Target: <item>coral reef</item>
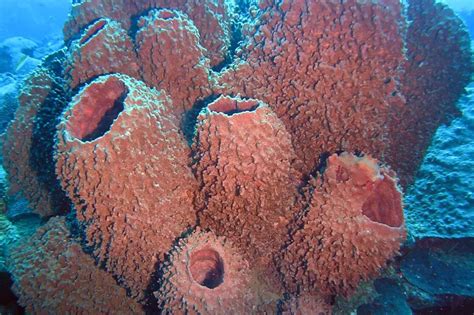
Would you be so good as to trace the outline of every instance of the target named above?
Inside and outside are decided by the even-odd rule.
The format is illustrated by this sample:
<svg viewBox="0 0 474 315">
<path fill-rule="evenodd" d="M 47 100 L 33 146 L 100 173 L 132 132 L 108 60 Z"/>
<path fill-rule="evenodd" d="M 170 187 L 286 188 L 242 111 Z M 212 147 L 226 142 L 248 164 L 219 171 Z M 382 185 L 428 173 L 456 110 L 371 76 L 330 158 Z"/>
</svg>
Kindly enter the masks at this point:
<svg viewBox="0 0 474 315">
<path fill-rule="evenodd" d="M 5 272 L 6 268 L 6 254 L 7 246 L 13 243 L 19 239 L 17 228 L 7 219 L 3 213 L 0 213 L 0 272 Z"/>
<path fill-rule="evenodd" d="M 39 46 L 34 42 L 25 38 L 17 37 L 8 38 L 0 42 L 0 134 L 4 133 L 7 126 L 13 118 L 18 107 L 18 96 L 20 88 L 26 78 L 42 63 L 41 59 L 51 53 L 58 49 L 51 50 L 56 43 L 52 42 Z"/>
<path fill-rule="evenodd" d="M 14 278 L 14 292 L 20 298 L 19 303 L 25 307 L 28 313 L 88 313 L 141 314 L 141 307 L 131 299 L 127 297 L 124 289 L 117 286 L 112 276 L 96 266 L 93 259 L 83 251 L 79 243 L 70 233 L 64 218 L 56 217 L 40 228 L 29 241 L 11 249 L 9 268 Z"/>
<path fill-rule="evenodd" d="M 17 96 L 19 83 L 17 79 L 12 75 L 8 73 L 0 73 L 0 134 L 4 133 L 8 124 L 14 117 L 15 112 L 18 106 Z"/>
<path fill-rule="evenodd" d="M 421 1 L 430 16 L 424 17 L 417 2 L 409 4 L 410 25 L 402 13 L 404 9 L 398 0 L 370 1 L 259 1 L 257 5 L 233 6 L 224 1 L 168 0 L 85 0 L 74 5 L 65 29 L 66 48 L 48 57 L 24 85 L 15 121 L 9 126 L 3 149 L 12 194 L 23 193 L 36 213 L 44 217 L 69 213 L 76 233 L 73 237 L 63 218 L 53 218 L 25 245 L 13 253 L 15 287 L 26 310 L 40 311 L 49 305 L 62 312 L 134 312 L 138 304 L 169 313 L 244 313 L 273 312 L 304 313 L 307 307 L 329 313 L 336 295 L 350 296 L 363 280 L 371 280 L 396 256 L 406 233 L 397 176 L 405 187 L 411 182 L 430 139 L 440 123 L 449 121 L 456 112 L 454 105 L 472 71 L 465 32 L 451 11 L 429 0 Z M 457 56 L 448 60 L 445 48 L 432 36 L 438 32 Z M 48 276 L 34 248 L 52 265 L 55 277 Z M 33 294 L 35 268 L 43 285 L 35 298 Z M 92 276 L 102 281 L 95 291 L 83 280 Z M 51 294 L 50 288 L 63 288 L 64 294 Z M 89 303 L 82 306 L 76 303 L 82 294 Z M 453 90 L 438 89 L 448 80 Z M 425 44 L 422 49 L 413 44 L 419 40 Z M 430 40 L 421 37 L 429 29 Z M 435 110 L 425 110 L 431 101 Z"/>
<path fill-rule="evenodd" d="M 14 37 L 8 38 L 0 42 L 0 54 L 3 58 L 0 64 L 0 72 L 6 72 L 13 73 L 17 72 L 17 69 L 20 64 L 25 61 L 28 57 L 32 57 L 33 51 L 37 48 L 37 44 L 33 41 L 26 38 L 20 37 Z"/>
<path fill-rule="evenodd" d="M 462 112 L 462 116 L 456 119 L 448 126 L 441 126 L 433 137 L 431 145 L 427 152 L 414 183 L 407 191 L 405 198 L 406 206 L 405 210 L 407 227 L 411 236 L 417 239 L 429 237 L 444 238 L 474 238 L 474 211 L 474 184 L 470 177 L 474 168 L 474 147 L 470 144 L 474 143 L 474 86 L 470 84 L 467 96 L 462 98 L 458 104 L 459 108 Z"/>
<path fill-rule="evenodd" d="M 333 314 L 333 310 L 330 302 L 326 301 L 321 296 L 306 294 L 305 295 L 297 296 L 292 297 L 282 305 L 280 310 L 281 314 L 288 315 L 302 315 L 309 314 L 328 315 Z"/>
<path fill-rule="evenodd" d="M 2 214 L 6 212 L 6 206 L 5 202 L 6 198 L 6 192 L 8 184 L 6 180 L 6 174 L 4 169 L 2 165 L 0 165 L 0 214 Z"/>
<path fill-rule="evenodd" d="M 357 310 L 357 314 L 364 315 L 378 315 L 394 313 L 395 314 L 413 314 L 406 300 L 406 295 L 397 283 L 391 279 L 382 278 L 375 281 L 375 288 L 378 295 L 372 303 L 361 305 Z"/>
<path fill-rule="evenodd" d="M 391 171 L 377 166 L 376 161 L 367 157 L 360 158 L 347 154 L 329 156 L 327 167 L 323 174 L 314 180 L 310 189 L 311 199 L 303 217 L 295 222 L 296 227 L 291 234 L 291 240 L 282 253 L 281 271 L 285 277 L 285 283 L 291 292 L 313 292 L 351 294 L 361 280 L 372 278 L 398 250 L 405 233 L 404 228 L 401 195 Z"/>
</svg>

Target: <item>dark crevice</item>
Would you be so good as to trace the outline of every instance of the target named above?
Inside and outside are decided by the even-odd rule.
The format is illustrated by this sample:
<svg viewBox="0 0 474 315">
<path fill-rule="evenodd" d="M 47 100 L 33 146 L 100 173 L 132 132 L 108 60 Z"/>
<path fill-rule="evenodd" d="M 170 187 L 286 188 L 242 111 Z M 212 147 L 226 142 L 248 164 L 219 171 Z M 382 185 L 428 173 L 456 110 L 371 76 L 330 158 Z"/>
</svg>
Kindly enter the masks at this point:
<svg viewBox="0 0 474 315">
<path fill-rule="evenodd" d="M 186 112 L 183 116 L 180 127 L 189 145 L 191 145 L 193 141 L 195 129 L 197 118 L 202 109 L 208 105 L 216 100 L 221 95 L 211 95 L 196 102 L 191 109 Z"/>
<path fill-rule="evenodd" d="M 72 209 L 66 216 L 66 222 L 72 238 L 78 240 L 84 253 L 90 255 L 97 267 L 105 272 L 110 273 L 110 270 L 107 269 L 108 259 L 110 250 L 109 249 L 110 243 L 104 255 L 105 259 L 101 260 L 97 257 L 96 250 L 101 247 L 101 243 L 92 244 L 87 240 L 87 236 L 86 234 L 88 223 L 78 221 L 77 216 L 77 212 L 83 209 L 77 209 L 71 204 Z M 155 298 L 152 293 L 160 287 L 153 286 L 153 291 L 147 291 L 146 297 L 145 297 L 148 302 L 143 305 L 144 310 L 150 309 L 150 312 L 146 311 L 146 314 L 160 314 L 159 309 L 157 309 L 157 303 Z M 131 296 L 131 291 L 117 275 L 110 274 L 119 286 L 123 287 L 130 298 Z M 161 260 L 155 264 L 157 266 L 161 265 Z"/>
<path fill-rule="evenodd" d="M 241 43 L 243 39 L 242 31 L 243 21 L 243 17 L 246 12 L 248 16 L 249 7 L 244 0 L 241 4 L 239 0 L 238 6 L 236 6 L 236 10 L 235 15 L 239 17 L 231 24 L 231 33 L 230 44 L 229 49 L 223 61 L 211 68 L 214 72 L 219 72 L 232 64 L 235 58 L 237 48 L 238 48 Z"/>
<path fill-rule="evenodd" d="M 147 17 L 151 11 L 163 9 L 165 8 L 157 7 L 153 7 L 142 11 L 137 14 L 132 16 L 131 19 L 131 25 L 128 31 L 128 34 L 132 40 L 135 46 L 136 44 L 136 36 L 142 26 L 139 25 L 139 22 L 142 17 Z"/>
<path fill-rule="evenodd" d="M 167 272 L 167 268 L 172 261 L 172 256 L 176 250 L 180 248 L 180 242 L 190 236 L 194 232 L 194 228 L 189 228 L 180 235 L 180 236 L 176 238 L 171 246 L 172 250 L 167 253 L 162 257 L 158 257 L 158 259 L 154 267 L 155 272 L 151 275 L 148 286 L 145 291 L 145 299 L 142 304 L 146 315 L 161 314 L 162 311 L 165 305 L 158 303 L 157 299 L 153 293 L 158 291 L 164 284 L 164 282 L 168 280 L 164 278 L 165 273 Z"/>
<path fill-rule="evenodd" d="M 114 121 L 124 109 L 124 101 L 128 94 L 128 90 L 125 90 L 120 96 L 120 97 L 115 100 L 113 106 L 106 111 L 99 122 L 96 128 L 91 132 L 80 139 L 85 142 L 94 140 L 102 136 L 107 133 L 110 129 Z"/>
<path fill-rule="evenodd" d="M 0 314 L 8 314 L 10 315 L 25 314 L 25 310 L 18 303 L 18 299 L 13 292 L 12 289 L 13 282 L 9 273 L 5 272 L 0 272 Z"/>
<path fill-rule="evenodd" d="M 29 156 L 29 162 L 38 182 L 42 189 L 49 191 L 49 197 L 50 207 L 57 215 L 69 212 L 69 202 L 55 174 L 54 149 L 55 145 L 56 127 L 60 120 L 60 115 L 69 102 L 70 98 L 69 91 L 64 87 L 68 85 L 63 80 L 62 66 L 65 56 L 62 50 L 47 57 L 44 63 L 55 79 L 51 84 L 51 88 L 49 93 L 39 107 L 33 125 L 33 131 Z"/>
<path fill-rule="evenodd" d="M 319 174 L 323 174 L 325 171 L 327 167 L 327 163 L 329 158 L 333 153 L 326 151 L 327 152 L 322 152 L 319 157 L 319 162 L 315 166 L 308 174 L 304 179 L 305 182 L 314 177 L 318 177 Z M 342 151 L 337 151 L 334 153 L 340 154 L 345 151 L 340 150 Z"/>
</svg>

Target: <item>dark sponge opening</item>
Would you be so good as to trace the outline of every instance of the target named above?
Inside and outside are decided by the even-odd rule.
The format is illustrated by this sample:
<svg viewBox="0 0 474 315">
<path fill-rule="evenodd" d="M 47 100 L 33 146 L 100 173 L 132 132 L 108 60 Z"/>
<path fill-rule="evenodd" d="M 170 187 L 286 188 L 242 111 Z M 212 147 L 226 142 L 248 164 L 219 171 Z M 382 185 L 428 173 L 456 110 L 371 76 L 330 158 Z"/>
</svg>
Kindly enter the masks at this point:
<svg viewBox="0 0 474 315">
<path fill-rule="evenodd" d="M 217 251 L 213 249 L 209 248 L 205 248 L 192 253 L 189 264 L 189 269 L 191 273 L 193 280 L 200 284 L 202 286 L 212 289 L 216 288 L 222 284 L 224 280 L 224 265 L 222 259 Z"/>
<path fill-rule="evenodd" d="M 99 83 L 94 83 L 84 89 L 79 100 L 73 109 L 73 112 L 67 123 L 67 129 L 72 136 L 83 141 L 92 141 L 106 134 L 110 129 L 114 121 L 124 109 L 124 101 L 128 93 L 127 86 L 117 78 L 111 76 L 107 81 Z"/>
</svg>

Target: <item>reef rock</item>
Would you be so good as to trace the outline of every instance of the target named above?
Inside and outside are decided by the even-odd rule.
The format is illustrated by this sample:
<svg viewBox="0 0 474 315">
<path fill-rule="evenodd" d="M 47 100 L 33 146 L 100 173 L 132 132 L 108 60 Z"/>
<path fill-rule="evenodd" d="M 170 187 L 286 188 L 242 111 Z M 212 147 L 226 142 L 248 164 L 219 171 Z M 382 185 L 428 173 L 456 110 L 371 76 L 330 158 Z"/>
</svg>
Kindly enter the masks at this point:
<svg viewBox="0 0 474 315">
<path fill-rule="evenodd" d="M 474 86 L 470 86 L 468 95 L 460 100 L 458 104 L 463 116 L 455 119 L 449 126 L 441 126 L 433 137 L 431 145 L 427 152 L 414 183 L 407 192 L 405 196 L 406 206 L 405 210 L 407 226 L 410 233 L 415 239 L 430 237 L 443 238 L 465 238 L 474 237 L 474 198 L 474 183 L 472 179 L 472 170 L 474 170 L 474 147 L 470 144 L 474 143 Z"/>
<path fill-rule="evenodd" d="M 453 295 L 470 297 L 474 297 L 474 239 L 447 240 L 439 239 L 425 239 L 416 243 L 403 258 L 401 262 L 401 270 L 405 279 L 413 285 L 432 295 Z"/>
<path fill-rule="evenodd" d="M 20 65 L 28 56 L 32 57 L 34 49 L 36 49 L 38 45 L 33 41 L 26 38 L 20 37 L 12 37 L 4 40 L 0 43 L 0 55 L 3 57 L 0 63 L 0 72 L 6 72 L 15 73 Z"/>
<path fill-rule="evenodd" d="M 402 288 L 392 279 L 383 278 L 381 279 L 377 279 L 374 284 L 377 296 L 373 302 L 369 304 L 364 304 L 357 308 L 357 315 L 374 315 L 397 314 L 413 314 L 407 302 L 407 297 Z"/>
</svg>

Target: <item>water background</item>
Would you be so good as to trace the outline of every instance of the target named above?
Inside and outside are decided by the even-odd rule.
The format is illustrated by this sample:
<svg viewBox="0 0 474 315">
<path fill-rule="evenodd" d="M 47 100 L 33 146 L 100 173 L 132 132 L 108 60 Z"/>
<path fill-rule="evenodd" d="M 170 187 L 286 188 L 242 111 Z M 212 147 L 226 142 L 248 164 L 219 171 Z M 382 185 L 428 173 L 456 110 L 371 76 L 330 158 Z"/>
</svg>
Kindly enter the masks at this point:
<svg viewBox="0 0 474 315">
<path fill-rule="evenodd" d="M 10 37 L 19 36 L 32 40 L 38 43 L 38 44 L 56 39 L 61 36 L 63 25 L 71 8 L 71 0 L 0 0 L 0 42 Z M 471 36 L 474 40 L 474 0 L 439 0 L 447 4 L 457 12 L 465 22 L 470 30 Z"/>
</svg>

